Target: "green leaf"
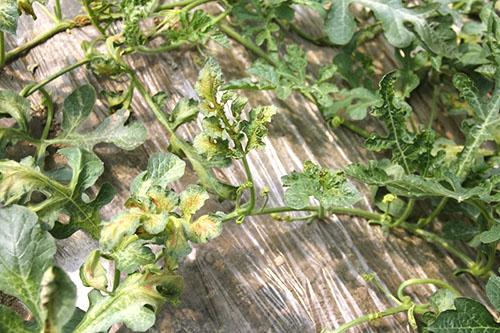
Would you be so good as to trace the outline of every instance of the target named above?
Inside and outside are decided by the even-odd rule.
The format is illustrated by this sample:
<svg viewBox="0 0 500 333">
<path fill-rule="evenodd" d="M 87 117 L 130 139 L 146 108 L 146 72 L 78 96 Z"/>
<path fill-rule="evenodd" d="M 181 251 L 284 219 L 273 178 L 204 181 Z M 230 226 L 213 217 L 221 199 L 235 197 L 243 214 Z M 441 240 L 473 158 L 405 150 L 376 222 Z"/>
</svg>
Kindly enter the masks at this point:
<svg viewBox="0 0 500 333">
<path fill-rule="evenodd" d="M 309 198 L 313 197 L 318 200 L 323 207 L 327 209 L 334 206 L 350 206 L 359 201 L 361 198 L 359 193 L 351 183 L 347 181 L 343 173 L 322 168 L 307 160 L 304 164 L 304 168 L 303 172 L 293 172 L 289 175 L 282 177 L 283 186 L 288 187 L 285 193 L 285 203 L 290 207 L 296 209 L 301 209 L 309 205 Z"/>
<path fill-rule="evenodd" d="M 339 113 L 343 111 L 348 115 L 350 119 L 356 120 L 360 120 L 365 118 L 369 109 L 377 105 L 380 99 L 377 94 L 363 87 L 358 87 L 356 88 L 342 91 L 338 94 L 337 99 L 333 102 L 331 106 L 324 111 L 325 117 L 331 118 Z"/>
<path fill-rule="evenodd" d="M 156 153 L 149 158 L 147 170 L 139 174 L 132 183 L 131 188 L 131 194 L 140 197 L 144 197 L 151 188 L 156 187 L 164 188 L 169 184 L 179 179 L 184 175 L 185 167 L 185 162 L 175 155 L 170 153 Z"/>
<path fill-rule="evenodd" d="M 71 319 L 75 309 L 76 299 L 76 287 L 66 273 L 61 268 L 54 266 L 47 269 L 44 274 L 41 282 L 40 303 L 40 307 L 42 312 L 43 328 L 43 333 L 57 333 L 61 332 L 66 323 Z"/>
<path fill-rule="evenodd" d="M 489 229 L 489 230 L 482 232 L 479 236 L 479 240 L 483 243 L 487 244 L 499 241 L 500 239 L 500 224 L 496 224 Z"/>
<path fill-rule="evenodd" d="M 113 143 L 118 147 L 125 150 L 133 150 L 144 142 L 147 137 L 147 131 L 143 124 L 139 122 L 133 122 L 125 126 L 125 124 L 129 118 L 130 111 L 123 109 L 104 119 L 94 130 L 90 131 L 78 130 L 78 128 L 73 128 L 67 132 L 65 131 L 55 138 L 46 142 L 53 144 L 63 144 L 81 147 L 88 150 L 92 150 L 97 143 Z"/>
<path fill-rule="evenodd" d="M 438 317 L 428 328 L 429 332 L 440 333 L 474 333 L 478 332 L 485 333 L 489 333 L 500 332 L 500 324 L 497 323 L 494 318 L 482 304 L 474 300 L 466 298 L 457 298 L 454 303 L 456 310 L 448 310 L 441 313 Z"/>
<path fill-rule="evenodd" d="M 28 329 L 23 321 L 15 311 L 4 305 L 0 304 L 0 331 L 3 333 L 33 333 L 33 330 Z"/>
<path fill-rule="evenodd" d="M 105 332 L 116 323 L 124 323 L 130 330 L 142 332 L 150 328 L 155 322 L 155 313 L 167 300 L 175 301 L 179 292 L 182 288 L 182 279 L 180 276 L 160 274 L 150 272 L 136 273 L 128 276 L 119 286 L 112 295 L 102 295 L 98 290 L 93 290 L 89 295 L 90 307 L 86 315 L 80 324 L 75 329 L 74 333 L 86 333 Z M 171 292 L 166 295 L 165 292 Z"/>
<path fill-rule="evenodd" d="M 497 311 L 500 311 L 500 277 L 496 275 L 492 275 L 489 279 L 486 285 L 486 291 L 488 298 Z"/>
<path fill-rule="evenodd" d="M 495 133 L 500 127 L 500 75 L 497 77 L 496 84 L 490 99 L 486 101 L 478 94 L 477 89 L 472 81 L 466 76 L 462 74 L 458 74 L 453 77 L 453 83 L 459 91 L 462 98 L 466 100 L 474 112 L 472 122 L 468 124 L 465 132 L 466 136 L 465 146 L 459 156 L 456 166 L 456 173 L 459 178 L 464 178 L 472 167 L 476 159 L 476 155 L 481 145 L 487 140 L 495 139 Z"/>
<path fill-rule="evenodd" d="M 0 4 L 0 31 L 7 32 L 12 34 L 16 34 L 17 22 L 19 15 L 17 5 L 17 0 L 3 0 Z"/>
<path fill-rule="evenodd" d="M 64 211 L 70 218 L 69 224 L 62 227 L 71 233 L 79 229 L 87 231 L 94 237 L 98 237 L 100 220 L 99 209 L 110 201 L 114 193 L 108 186 L 104 186 L 92 202 L 84 192 L 95 183 L 103 171 L 103 164 L 94 154 L 77 148 L 65 148 L 59 151 L 67 160 L 72 172 L 71 180 L 66 185 L 51 178 L 35 167 L 32 159 L 26 159 L 19 163 L 11 160 L 0 160 L 0 167 L 0 201 L 6 204 L 14 203 L 30 197 L 34 191 L 38 191 L 45 195 L 46 199 L 39 203 L 30 205 L 31 209 L 37 212 L 41 219 L 50 223 L 57 219 L 59 213 Z"/>
<path fill-rule="evenodd" d="M 89 116 L 96 101 L 96 93 L 94 88 L 89 85 L 83 85 L 75 90 L 65 99 L 64 104 L 63 118 L 61 126 L 64 132 L 69 134 L 75 131 Z"/>
<path fill-rule="evenodd" d="M 93 250 L 87 257 L 84 263 L 80 268 L 80 278 L 84 286 L 89 287 L 100 290 L 105 290 L 108 286 L 107 272 L 102 265 L 100 261 L 101 254 L 99 250 Z"/>
<path fill-rule="evenodd" d="M 125 126 L 130 114 L 128 110 L 123 109 L 104 119 L 94 130 L 90 131 L 82 129 L 84 122 L 88 119 L 96 101 L 96 93 L 93 87 L 89 85 L 83 85 L 77 89 L 65 99 L 62 126 L 62 133 L 55 138 L 47 141 L 50 144 L 62 144 L 81 147 L 88 150 L 92 150 L 96 144 L 103 142 L 106 143 L 112 143 L 121 148 L 126 150 L 130 150 L 134 149 L 145 141 L 147 134 L 145 127 L 140 122 L 133 122 Z"/>
<path fill-rule="evenodd" d="M 432 6 L 417 8 L 405 8 L 400 0 L 343 0 L 339 1 L 332 1 L 332 6 L 327 16 L 325 24 L 325 30 L 331 42 L 335 44 L 344 45 L 350 41 L 354 34 L 356 26 L 355 20 L 349 8 L 352 3 L 358 3 L 372 10 L 377 20 L 381 21 L 387 40 L 394 46 L 400 48 L 408 46 L 415 38 L 414 34 L 410 29 L 406 27 L 406 23 L 411 23 L 416 31 L 421 31 L 425 29 L 427 23 L 426 19 L 434 10 L 437 6 Z"/>
<path fill-rule="evenodd" d="M 35 214 L 25 207 L 15 205 L 0 209 L 0 290 L 5 293 L 21 300 L 31 312 L 39 324 L 44 316 L 40 308 L 40 295 L 42 278 L 45 272 L 53 263 L 53 257 L 56 251 L 55 241 L 47 232 L 43 231 Z"/>
</svg>

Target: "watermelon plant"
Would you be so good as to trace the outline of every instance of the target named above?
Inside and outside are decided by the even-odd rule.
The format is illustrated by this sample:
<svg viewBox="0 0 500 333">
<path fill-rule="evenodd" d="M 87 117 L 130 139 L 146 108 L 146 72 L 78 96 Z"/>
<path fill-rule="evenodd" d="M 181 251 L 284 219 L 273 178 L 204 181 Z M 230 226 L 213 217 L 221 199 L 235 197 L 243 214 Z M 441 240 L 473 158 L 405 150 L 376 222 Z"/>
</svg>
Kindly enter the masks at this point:
<svg viewBox="0 0 500 333">
<path fill-rule="evenodd" d="M 498 2 L 467 0 L 437 1 L 330 0 L 234 1 L 196 0 L 165 2 L 154 0 L 81 0 L 81 15 L 67 19 L 62 1 L 3 0 L 0 4 L 0 71 L 57 34 L 91 25 L 98 37 L 82 42 L 83 58 L 37 82 L 25 84 L 20 91 L 0 90 L 0 196 L 0 291 L 18 299 L 30 313 L 25 317 L 5 305 L 0 305 L 0 332 L 84 332 L 89 333 L 106 332 L 119 322 L 134 331 L 145 331 L 154 325 L 158 311 L 167 303 L 177 303 L 184 284 L 178 269 L 194 244 L 204 244 L 220 235 L 226 222 L 242 223 L 254 215 L 268 215 L 276 220 L 296 223 L 316 221 L 335 214 L 359 217 L 388 233 L 412 235 L 433 244 L 460 262 L 455 273 L 473 275 L 479 287 L 484 287 L 489 304 L 463 297 L 449 282 L 420 276 L 402 282 L 394 295 L 372 274 L 365 275 L 395 306 L 362 316 L 325 332 L 344 332 L 355 326 L 406 312 L 409 326 L 417 331 L 438 333 L 499 332 L 500 301 L 498 246 L 500 239 L 500 69 L 500 24 Z M 282 177 L 285 205 L 268 207 L 269 191 L 257 188 L 246 155 L 265 146 L 269 123 L 280 108 L 272 105 L 254 106 L 242 95 L 253 90 L 272 91 L 281 101 L 296 93 L 313 103 L 332 131 L 342 126 L 365 139 L 365 147 L 378 158 L 333 170 L 305 160 L 301 169 Z M 202 50 L 211 41 L 226 47 L 237 42 L 255 56 L 246 77 L 226 81 L 218 61 L 206 56 L 195 84 L 197 98 L 182 98 L 170 112 L 166 112 L 166 93 L 152 94 L 131 66 L 129 57 L 169 52 L 190 47 Z M 123 210 L 105 222 L 100 212 L 116 195 L 111 185 L 98 181 L 106 169 L 93 150 L 98 143 L 112 144 L 123 150 L 134 150 L 148 138 L 144 125 L 133 120 L 132 99 L 141 97 L 169 139 L 169 149 L 151 155 L 146 169 L 133 179 Z M 125 91 L 103 93 L 110 115 L 91 130 L 86 125 L 98 96 L 92 85 L 74 86 L 61 105 L 54 101 L 47 84 L 82 66 L 98 77 L 127 83 Z M 80 279 L 90 289 L 88 310 L 76 308 L 76 288 L 65 271 L 55 264 L 56 239 L 67 238 L 80 229 L 100 243 L 81 264 Z M 50 30 L 13 49 L 6 50 L 6 39 L 15 34 L 20 14 L 35 17 L 41 11 L 55 22 Z M 393 48 L 397 66 L 374 83 L 375 63 L 364 50 L 366 42 L 386 42 Z M 431 105 L 426 123 L 417 121 L 410 103 L 415 89 L 431 90 Z M 217 176 L 216 169 L 241 164 L 247 179 L 240 184 L 227 184 Z M 334 50 L 330 63 L 310 64 L 304 44 Z M 438 111 L 461 121 L 461 136 L 452 137 L 437 125 Z M 306 11 L 315 13 L 323 34 L 312 37 L 296 19 Z M 440 288 L 424 303 L 417 302 L 406 289 L 430 284 Z M 44 118 L 41 134 L 33 130 L 33 98 L 36 93 L 42 100 Z M 197 176 L 196 183 L 185 186 L 183 191 L 174 191 L 172 183 L 182 178 L 188 162 Z M 232 209 L 199 212 L 210 197 L 232 203 Z M 184 139 L 177 130 L 187 124 L 200 124 L 193 140 Z M 363 189 L 372 192 L 372 210 L 357 208 Z M 373 122 L 381 130 L 369 133 L 358 121 Z M 302 41 L 299 45 L 286 41 L 291 36 Z M 17 150 L 23 144 L 32 149 Z"/>
</svg>

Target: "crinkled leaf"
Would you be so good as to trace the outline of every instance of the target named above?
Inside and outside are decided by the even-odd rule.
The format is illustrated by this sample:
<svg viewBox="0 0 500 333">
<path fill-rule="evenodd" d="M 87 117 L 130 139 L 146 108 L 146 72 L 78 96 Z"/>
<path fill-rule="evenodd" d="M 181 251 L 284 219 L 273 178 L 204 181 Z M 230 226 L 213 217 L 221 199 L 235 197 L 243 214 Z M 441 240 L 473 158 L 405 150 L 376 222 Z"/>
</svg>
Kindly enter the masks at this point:
<svg viewBox="0 0 500 333">
<path fill-rule="evenodd" d="M 438 317 L 428 328 L 429 332 L 440 333 L 473 333 L 477 332 L 486 333 L 496 333 L 500 332 L 500 324 L 496 322 L 494 318 L 482 304 L 474 300 L 466 298 L 457 298 L 454 302 L 455 310 L 448 310 L 441 313 Z"/>
<path fill-rule="evenodd" d="M 483 232 L 479 235 L 479 240 L 483 243 L 489 244 L 490 243 L 496 242 L 500 240 L 500 224 L 496 224 L 493 226 L 488 230 Z"/>
<path fill-rule="evenodd" d="M 181 193 L 179 207 L 182 213 L 185 217 L 189 218 L 201 208 L 209 197 L 208 193 L 201 187 L 196 185 L 190 185 Z"/>
<path fill-rule="evenodd" d="M 142 216 L 142 212 L 137 210 L 129 210 L 119 214 L 113 218 L 110 222 L 104 224 L 101 231 L 100 236 L 99 242 L 101 247 L 104 251 L 110 251 L 117 245 L 118 245 L 125 236 L 129 236 L 135 233 L 135 232 L 140 225 L 140 221 Z"/>
<path fill-rule="evenodd" d="M 189 225 L 188 231 L 188 235 L 190 240 L 196 243 L 205 243 L 215 238 L 221 234 L 222 230 L 222 222 L 220 218 L 216 216 L 212 215 L 202 215 L 195 221 Z"/>
<path fill-rule="evenodd" d="M 453 83 L 459 91 L 462 98 L 465 99 L 473 110 L 473 122 L 468 124 L 466 130 L 466 139 L 465 146 L 459 156 L 456 166 L 456 173 L 461 179 L 466 175 L 473 165 L 476 159 L 476 155 L 480 147 L 486 140 L 493 139 L 495 136 L 494 132 L 500 128 L 500 75 L 497 79 L 496 84 L 490 99 L 486 101 L 478 94 L 477 89 L 472 81 L 466 76 L 462 74 L 456 74 L 453 79 Z"/>
<path fill-rule="evenodd" d="M 247 152 L 251 150 L 260 148 L 264 146 L 263 138 L 268 134 L 267 126 L 271 121 L 272 117 L 276 114 L 276 108 L 272 106 L 268 106 L 264 107 L 259 107 L 255 108 L 250 111 L 248 123 L 246 120 L 243 124 L 243 132 L 246 134 L 247 138 L 246 150 Z"/>
<path fill-rule="evenodd" d="M 195 101 L 190 99 L 182 98 L 176 105 L 172 111 L 170 115 L 170 119 L 171 125 L 174 130 L 183 124 L 188 122 L 194 120 L 198 114 L 199 110 Z"/>
<path fill-rule="evenodd" d="M 141 266 L 154 263 L 155 259 L 155 256 L 151 249 L 145 246 L 146 241 L 139 239 L 137 235 L 133 235 L 125 238 L 113 251 L 111 255 L 115 261 L 118 269 L 122 272 L 129 274 L 135 272 Z"/>
<path fill-rule="evenodd" d="M 285 194 L 285 201 L 288 206 L 296 209 L 300 209 L 309 205 L 309 198 L 313 197 L 318 200 L 323 207 L 328 208 L 335 206 L 350 206 L 360 200 L 360 194 L 350 182 L 348 182 L 343 173 L 322 168 L 307 160 L 304 164 L 304 168 L 303 172 L 293 172 L 289 175 L 282 177 L 283 186 L 287 187 Z"/>
<path fill-rule="evenodd" d="M 447 289 L 438 289 L 430 298 L 430 303 L 432 306 L 435 313 L 438 314 L 447 310 L 451 310 L 455 309 L 454 300 L 457 298 L 456 294 Z"/>
<path fill-rule="evenodd" d="M 155 322 L 156 317 L 155 312 L 167 301 L 171 301 L 175 302 L 182 287 L 182 280 L 181 276 L 159 274 L 149 272 L 137 273 L 128 276 L 111 295 L 102 295 L 99 291 L 94 290 L 89 293 L 90 307 L 82 321 L 76 328 L 74 333 L 85 333 L 106 332 L 114 323 L 122 323 L 130 329 L 134 331 L 144 331 L 150 328 Z"/>
<path fill-rule="evenodd" d="M 106 290 L 108 283 L 107 275 L 106 271 L 100 261 L 101 254 L 99 250 L 93 250 L 87 257 L 84 263 L 80 268 L 80 278 L 84 286 L 91 287 L 95 289 L 102 290 Z"/>
<path fill-rule="evenodd" d="M 134 149 L 145 141 L 147 135 L 145 127 L 140 122 L 133 122 L 125 126 L 130 114 L 128 110 L 123 109 L 106 118 L 93 131 L 82 131 L 82 124 L 88 119 L 96 100 L 96 93 L 93 87 L 89 85 L 83 85 L 77 89 L 65 99 L 62 126 L 62 132 L 55 138 L 47 141 L 48 143 L 55 144 L 64 144 L 81 147 L 90 150 L 97 144 L 102 142 L 107 143 L 112 143 L 123 149 L 130 150 Z"/>
<path fill-rule="evenodd" d="M 40 308 L 40 294 L 42 278 L 48 267 L 52 266 L 53 260 L 56 250 L 55 241 L 48 233 L 42 230 L 36 215 L 27 208 L 20 206 L 15 205 L 0 209 L 0 290 L 21 300 L 28 308 L 39 323 L 44 316 Z"/>
<path fill-rule="evenodd" d="M 165 245 L 167 255 L 172 257 L 177 260 L 182 258 L 187 255 L 191 252 L 191 247 L 188 242 L 184 229 L 184 225 L 188 223 L 183 219 L 171 217 L 167 226 L 167 235 Z"/>
<path fill-rule="evenodd" d="M 7 32 L 12 34 L 16 34 L 17 22 L 19 15 L 17 5 L 17 0 L 3 0 L 0 4 L 0 31 Z"/>
</svg>

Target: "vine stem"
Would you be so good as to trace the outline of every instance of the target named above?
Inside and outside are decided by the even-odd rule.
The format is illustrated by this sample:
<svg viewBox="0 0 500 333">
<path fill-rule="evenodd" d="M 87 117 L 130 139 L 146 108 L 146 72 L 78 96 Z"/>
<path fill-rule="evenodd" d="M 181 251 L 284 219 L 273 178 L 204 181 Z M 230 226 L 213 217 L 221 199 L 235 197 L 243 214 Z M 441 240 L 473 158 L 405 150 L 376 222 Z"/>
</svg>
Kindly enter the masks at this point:
<svg viewBox="0 0 500 333">
<path fill-rule="evenodd" d="M 0 69 L 3 68 L 6 62 L 6 58 L 5 41 L 5 33 L 2 31 L 0 31 Z"/>
<path fill-rule="evenodd" d="M 196 2 L 199 0 L 180 0 L 182 1 L 172 2 L 166 3 L 158 6 L 156 9 L 156 11 L 158 11 L 172 9 L 179 7 L 183 7 L 189 5 L 194 2 Z"/>
<path fill-rule="evenodd" d="M 384 317 L 391 316 L 399 313 L 406 312 L 414 305 L 411 301 L 408 303 L 404 303 L 400 305 L 393 307 L 387 309 L 382 311 L 370 313 L 359 317 L 349 322 L 343 324 L 334 330 L 327 329 L 322 331 L 322 333 L 340 333 L 345 332 L 349 329 L 367 322 L 374 321 Z M 428 308 L 428 304 L 418 305 L 418 312 L 422 312 L 423 310 Z"/>
<path fill-rule="evenodd" d="M 73 70 L 90 62 L 90 59 L 85 58 L 69 66 L 65 67 L 36 84 L 26 85 L 20 93 L 21 96 L 26 97 L 30 96 L 30 95 L 39 90 L 49 83 L 61 76 Z"/>
<path fill-rule="evenodd" d="M 475 262 L 470 257 L 454 246 L 446 240 L 433 233 L 420 228 L 417 226 L 409 223 L 403 222 L 398 226 L 409 232 L 426 240 L 427 241 L 439 246 L 446 250 L 455 256 L 463 262 L 468 269 L 470 269 L 472 274 L 476 275 L 475 272 L 477 270 Z"/>
<path fill-rule="evenodd" d="M 246 175 L 248 181 L 252 184 L 250 188 L 250 200 L 249 200 L 247 208 L 249 212 L 251 212 L 255 209 L 256 195 L 255 186 L 250 166 L 249 165 L 246 154 L 242 157 L 242 161 Z"/>
<path fill-rule="evenodd" d="M 415 285 L 430 284 L 434 285 L 438 287 L 447 289 L 454 293 L 457 297 L 461 293 L 452 286 L 446 282 L 441 280 L 435 279 L 423 279 L 413 278 L 415 279 L 410 279 L 405 281 L 401 283 L 397 290 L 397 294 L 396 294 L 399 299 L 402 300 L 406 297 L 405 293 L 405 289 L 411 286 Z"/>
<path fill-rule="evenodd" d="M 30 41 L 24 44 L 17 47 L 6 53 L 5 62 L 4 64 L 0 64 L 0 69 L 4 66 L 11 63 L 19 58 L 24 54 L 35 47 L 45 42 L 56 35 L 69 29 L 77 28 L 85 26 L 90 24 L 90 20 L 89 22 L 84 15 L 83 17 L 77 17 L 72 20 L 67 21 L 63 21 L 57 24 L 49 30 L 37 36 Z"/>
</svg>

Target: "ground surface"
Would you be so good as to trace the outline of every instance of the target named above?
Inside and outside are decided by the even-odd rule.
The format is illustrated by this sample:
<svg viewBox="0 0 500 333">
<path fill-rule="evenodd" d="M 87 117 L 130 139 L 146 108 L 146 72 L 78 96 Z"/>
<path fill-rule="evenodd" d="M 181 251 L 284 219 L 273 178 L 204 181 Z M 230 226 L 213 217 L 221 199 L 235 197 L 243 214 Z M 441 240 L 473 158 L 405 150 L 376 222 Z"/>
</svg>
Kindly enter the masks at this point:
<svg viewBox="0 0 500 333">
<path fill-rule="evenodd" d="M 468 277 L 451 278 L 456 263 L 446 255 L 420 240 L 399 235 L 384 236 L 380 229 L 368 226 L 365 220 L 343 217 L 335 217 L 308 225 L 278 223 L 267 217 L 251 218 L 243 225 L 226 224 L 223 235 L 206 246 L 199 246 L 180 270 L 186 281 L 186 289 L 179 306 L 165 308 L 152 332 L 317 332 L 323 327 L 335 326 L 367 312 L 383 308 L 391 304 L 360 277 L 363 273 L 376 272 L 389 289 L 394 290 L 402 280 L 412 277 L 445 278 L 466 295 L 480 297 L 481 292 Z M 304 160 L 311 160 L 332 168 L 339 168 L 349 163 L 368 159 L 371 155 L 360 147 L 362 140 L 345 129 L 329 130 L 314 105 L 295 95 L 284 103 L 269 94 L 248 95 L 252 104 L 276 104 L 281 110 L 273 121 L 266 148 L 250 155 L 250 165 L 254 168 L 257 188 L 268 186 L 272 192 L 270 205 L 282 204 L 281 176 L 301 167 Z M 112 146 L 100 146 L 96 151 L 106 165 L 105 181 L 111 181 L 120 194 L 103 212 L 106 219 L 121 209 L 132 178 L 145 168 L 148 157 L 153 152 L 166 150 L 168 139 L 140 97 L 136 96 L 133 106 L 134 116 L 145 123 L 148 129 L 149 139 L 144 145 L 132 152 L 123 152 Z M 24 84 L 41 79 L 63 67 L 79 60 L 82 55 L 79 43 L 96 35 L 91 27 L 56 36 L 51 42 L 38 47 L 0 74 L 0 88 L 19 90 Z M 196 51 L 185 49 L 160 56 L 146 57 L 135 56 L 130 60 L 151 91 L 166 91 L 172 96 L 168 104 L 169 111 L 180 97 L 196 95 L 193 87 L 202 59 Z M 77 270 L 82 260 L 95 244 L 83 234 L 76 234 L 71 239 L 59 242 L 58 262 L 77 279 Z M 85 69 L 79 69 L 49 84 L 48 89 L 59 104 L 77 85 L 88 82 L 98 90 L 115 88 L 115 84 L 98 79 Z M 242 77 L 252 55 L 236 44 L 228 50 L 211 45 L 206 52 L 219 60 L 227 77 L 232 78 Z M 26 41 L 49 27 L 50 21 L 41 13 L 38 21 L 23 20 L 16 40 L 9 39 L 10 47 Z M 403 316 L 379 321 L 370 328 L 362 327 L 357 332 L 408 332 Z M 380 40 L 369 45 L 368 52 L 379 60 L 377 65 L 381 71 L 395 67 L 389 47 Z M 327 62 L 331 54 L 304 41 L 295 39 L 307 49 L 311 62 Z M 220 172 L 222 178 L 236 184 L 245 178 L 240 164 Z M 412 103 L 421 118 L 425 120 L 428 107 L 425 89 L 413 98 Z M 78 14 L 78 5 L 72 0 L 64 1 L 67 16 Z M 304 13 L 302 20 L 305 28 L 316 34 L 314 19 Z M 456 124 L 443 116 L 441 123 L 446 132 L 452 132 Z M 105 109 L 100 104 L 96 111 L 95 122 L 105 117 Z M 177 186 L 182 187 L 196 179 L 188 175 Z M 190 139 L 197 129 L 190 126 L 183 134 Z M 84 306 L 86 290 L 79 288 L 80 304 Z M 218 210 L 231 208 L 214 202 L 212 208 Z M 33 75 L 27 68 L 38 63 L 37 69 Z M 424 288 L 420 298 L 433 290 Z"/>
</svg>

